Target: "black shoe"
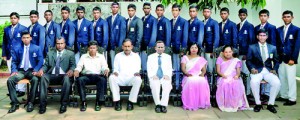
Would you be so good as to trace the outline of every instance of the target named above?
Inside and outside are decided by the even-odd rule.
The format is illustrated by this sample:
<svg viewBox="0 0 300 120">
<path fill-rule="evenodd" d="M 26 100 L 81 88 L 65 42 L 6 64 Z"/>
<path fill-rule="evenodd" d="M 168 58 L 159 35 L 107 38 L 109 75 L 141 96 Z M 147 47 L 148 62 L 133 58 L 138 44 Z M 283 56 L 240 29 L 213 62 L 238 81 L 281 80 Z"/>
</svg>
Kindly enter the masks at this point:
<svg viewBox="0 0 300 120">
<path fill-rule="evenodd" d="M 262 105 L 256 105 L 254 108 L 254 112 L 261 112 L 259 111 L 263 108 Z"/>
<path fill-rule="evenodd" d="M 61 114 L 66 112 L 67 110 L 67 106 L 66 105 L 62 105 L 61 104 L 59 113 Z"/>
<path fill-rule="evenodd" d="M 118 102 L 115 102 L 115 110 L 117 111 L 121 111 L 122 110 L 122 106 L 120 101 L 116 101 Z"/>
<path fill-rule="evenodd" d="M 81 104 L 80 111 L 86 111 L 87 106 L 86 102 L 82 102 Z"/>
<path fill-rule="evenodd" d="M 288 99 L 280 97 L 275 100 L 277 101 L 288 101 Z"/>
<path fill-rule="evenodd" d="M 296 101 L 292 101 L 288 100 L 282 105 L 287 106 L 289 106 L 296 105 Z"/>
<path fill-rule="evenodd" d="M 277 113 L 277 111 L 273 105 L 268 105 L 267 108 L 270 112 L 275 113 Z"/>
<path fill-rule="evenodd" d="M 161 112 L 163 113 L 167 113 L 167 109 L 166 106 L 161 106 Z"/>
<path fill-rule="evenodd" d="M 18 108 L 19 110 L 19 104 L 13 104 L 15 105 L 11 105 L 11 107 L 8 112 L 8 113 L 12 113 L 15 112 Z"/>
<path fill-rule="evenodd" d="M 40 114 L 44 114 L 46 111 L 46 105 L 40 104 L 39 112 Z"/>
<path fill-rule="evenodd" d="M 127 111 L 130 111 L 134 109 L 133 103 L 129 101 L 127 103 Z"/>
<path fill-rule="evenodd" d="M 156 113 L 160 113 L 161 111 L 161 106 L 160 105 L 156 105 L 155 110 Z"/>
<path fill-rule="evenodd" d="M 32 112 L 34 109 L 34 105 L 30 102 L 28 102 L 26 111 L 28 112 Z"/>
<path fill-rule="evenodd" d="M 95 105 L 95 111 L 100 111 L 101 109 L 101 102 L 97 101 Z"/>
<path fill-rule="evenodd" d="M 255 98 L 252 96 L 254 95 L 247 95 L 247 97 L 246 95 L 247 99 Z"/>
<path fill-rule="evenodd" d="M 25 92 L 20 91 L 18 92 L 17 93 L 17 97 L 21 97 L 25 95 Z"/>
<path fill-rule="evenodd" d="M 261 95 L 260 100 L 264 102 L 264 101 L 268 101 L 269 100 L 269 96 L 267 95 Z"/>
</svg>

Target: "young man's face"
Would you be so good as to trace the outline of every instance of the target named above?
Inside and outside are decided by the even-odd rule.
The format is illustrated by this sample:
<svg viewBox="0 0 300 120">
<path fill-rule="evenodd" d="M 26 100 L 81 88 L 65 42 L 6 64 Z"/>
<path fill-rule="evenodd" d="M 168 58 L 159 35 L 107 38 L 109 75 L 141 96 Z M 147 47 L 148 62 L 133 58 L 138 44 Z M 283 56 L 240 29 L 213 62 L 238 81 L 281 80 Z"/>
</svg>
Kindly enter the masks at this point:
<svg viewBox="0 0 300 120">
<path fill-rule="evenodd" d="M 23 42 L 26 46 L 30 44 L 30 42 L 32 39 L 30 35 L 31 34 L 26 34 L 22 35 L 22 38 L 21 38 Z"/>
<path fill-rule="evenodd" d="M 144 10 L 145 15 L 149 15 L 151 10 L 151 7 L 146 5 L 146 6 L 143 7 L 143 12 Z"/>
<path fill-rule="evenodd" d="M 179 16 L 180 12 L 179 8 L 172 8 L 172 14 L 174 18 L 175 18 Z"/>
<path fill-rule="evenodd" d="M 193 8 L 189 9 L 189 14 L 191 18 L 195 18 L 196 17 L 198 13 L 197 14 L 197 9 L 196 8 Z"/>
<path fill-rule="evenodd" d="M 16 17 L 16 15 L 14 15 L 10 17 L 10 22 L 13 24 L 11 25 L 15 25 L 19 22 L 19 18 Z"/>
<path fill-rule="evenodd" d="M 63 10 L 61 11 L 61 15 L 63 19 L 63 20 L 67 20 L 69 17 L 69 12 L 65 10 Z"/>
<path fill-rule="evenodd" d="M 260 43 L 265 43 L 268 37 L 266 33 L 260 33 L 257 35 L 257 39 L 258 39 Z"/>
<path fill-rule="evenodd" d="M 112 7 L 111 5 L 112 14 L 117 14 L 119 9 L 119 6 L 117 5 L 113 5 Z"/>
<path fill-rule="evenodd" d="M 156 9 L 156 13 L 158 17 L 159 17 L 163 16 L 164 12 L 164 9 L 160 7 L 159 7 Z"/>
<path fill-rule="evenodd" d="M 97 52 L 97 48 L 98 50 L 97 45 L 91 45 L 91 47 L 90 45 L 88 49 L 89 51 L 90 56 L 91 55 L 95 55 Z"/>
<path fill-rule="evenodd" d="M 259 20 L 260 18 L 261 23 L 266 23 L 269 18 L 269 16 L 265 13 L 263 13 L 259 15 Z"/>
<path fill-rule="evenodd" d="M 164 52 L 165 48 L 165 47 L 164 43 L 157 43 L 155 47 L 155 49 L 158 54 L 162 54 Z"/>
<path fill-rule="evenodd" d="M 203 15 L 205 18 L 206 19 L 210 18 L 211 14 L 211 10 L 209 9 L 204 9 L 203 11 Z"/>
<path fill-rule="evenodd" d="M 35 14 L 31 14 L 33 15 L 30 15 L 30 20 L 32 24 L 34 24 L 38 21 L 39 17 Z"/>
<path fill-rule="evenodd" d="M 76 11 L 76 12 L 78 19 L 82 19 L 83 18 L 85 13 L 84 12 L 83 10 L 80 10 Z"/>
<path fill-rule="evenodd" d="M 101 12 L 98 10 L 94 10 L 93 13 L 94 20 L 96 20 L 100 18 L 101 16 Z"/>
<path fill-rule="evenodd" d="M 129 8 L 128 10 L 128 14 L 130 18 L 134 16 L 136 12 L 136 10 L 132 8 Z"/>
<path fill-rule="evenodd" d="M 243 13 L 241 13 L 238 15 L 241 21 L 243 21 L 247 18 L 247 14 Z"/>
<path fill-rule="evenodd" d="M 52 20 L 52 16 L 53 16 L 50 12 L 46 12 L 44 13 L 44 17 L 48 23 L 49 22 Z"/>
<path fill-rule="evenodd" d="M 282 17 L 283 20 L 285 24 L 288 24 L 292 22 L 293 18 L 294 17 L 290 14 L 284 14 Z"/>
<path fill-rule="evenodd" d="M 222 11 L 221 10 L 220 15 L 222 19 L 223 20 L 227 20 L 229 15 L 230 14 L 226 11 Z"/>
</svg>

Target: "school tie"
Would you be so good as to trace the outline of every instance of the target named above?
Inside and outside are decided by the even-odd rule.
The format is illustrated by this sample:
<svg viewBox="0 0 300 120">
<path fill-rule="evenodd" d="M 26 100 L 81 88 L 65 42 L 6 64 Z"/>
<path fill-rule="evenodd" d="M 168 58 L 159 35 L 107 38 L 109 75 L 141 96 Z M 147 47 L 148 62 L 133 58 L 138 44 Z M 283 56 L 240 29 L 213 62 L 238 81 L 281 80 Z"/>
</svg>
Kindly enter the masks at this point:
<svg viewBox="0 0 300 120">
<path fill-rule="evenodd" d="M 15 26 L 12 26 L 11 30 L 11 34 L 13 37 L 14 34 Z"/>
<path fill-rule="evenodd" d="M 24 69 L 26 72 L 29 68 L 29 50 L 28 52 L 29 47 L 27 45 L 25 48 L 25 54 L 24 58 L 25 56 L 24 63 Z"/>
<path fill-rule="evenodd" d="M 29 31 L 31 35 L 32 31 L 34 25 L 35 24 L 31 25 Z"/>
<path fill-rule="evenodd" d="M 65 24 L 65 21 L 62 22 L 61 33 Z"/>
<path fill-rule="evenodd" d="M 95 20 L 93 24 L 94 29 L 98 20 Z"/>
<path fill-rule="evenodd" d="M 239 32 L 241 30 L 243 26 L 243 22 L 241 22 L 240 25 Z"/>
<path fill-rule="evenodd" d="M 163 78 L 163 73 L 161 65 L 161 55 L 159 55 L 158 58 L 158 69 L 156 74 L 159 79 Z"/>
<path fill-rule="evenodd" d="M 226 23 L 227 22 L 222 22 L 222 34 L 224 31 L 224 27 Z"/>
<path fill-rule="evenodd" d="M 55 70 L 55 74 L 58 75 L 59 73 L 60 66 L 61 52 L 58 52 L 58 55 L 56 61 Z"/>
<path fill-rule="evenodd" d="M 81 25 L 82 19 L 80 20 L 78 20 L 78 32 L 79 30 Z"/>
<path fill-rule="evenodd" d="M 206 25 L 207 21 L 208 20 L 203 20 L 204 25 Z"/>
<path fill-rule="evenodd" d="M 173 29 L 174 29 L 176 22 L 177 19 L 175 17 L 173 20 L 172 26 L 173 24 Z"/>
<path fill-rule="evenodd" d="M 50 26 L 48 22 L 46 25 L 46 33 L 48 33 L 49 26 Z"/>
<path fill-rule="evenodd" d="M 284 25 L 284 42 L 286 37 L 287 31 L 287 27 L 288 26 Z"/>
<path fill-rule="evenodd" d="M 261 24 L 260 29 L 263 29 L 264 27 L 264 25 L 262 25 Z"/>
<path fill-rule="evenodd" d="M 133 18 L 129 18 L 127 26 L 127 30 L 129 31 L 130 30 L 130 26 L 131 20 Z"/>
<path fill-rule="evenodd" d="M 264 63 L 266 60 L 266 54 L 265 49 L 265 45 L 263 45 L 261 46 L 262 52 L 261 50 L 262 54 L 262 59 Z"/>
<path fill-rule="evenodd" d="M 114 22 L 116 16 L 112 15 L 112 26 Z"/>
<path fill-rule="evenodd" d="M 193 23 L 194 19 L 191 19 L 190 21 L 190 25 Z"/>
</svg>

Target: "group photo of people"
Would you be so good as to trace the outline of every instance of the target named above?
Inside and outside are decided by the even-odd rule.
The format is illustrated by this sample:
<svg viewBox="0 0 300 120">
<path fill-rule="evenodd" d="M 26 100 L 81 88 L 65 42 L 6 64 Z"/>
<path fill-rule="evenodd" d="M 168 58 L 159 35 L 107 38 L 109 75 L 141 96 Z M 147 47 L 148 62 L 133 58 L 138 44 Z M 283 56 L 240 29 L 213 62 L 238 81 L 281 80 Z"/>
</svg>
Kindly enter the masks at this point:
<svg viewBox="0 0 300 120">
<path fill-rule="evenodd" d="M 174 104 L 188 111 L 206 110 L 214 107 L 223 112 L 236 112 L 245 110 L 259 112 L 263 109 L 275 114 L 279 111 L 275 101 L 284 106 L 293 106 L 297 104 L 297 91 L 296 68 L 300 47 L 300 28 L 293 24 L 294 15 L 296 11 L 286 10 L 276 15 L 281 17 L 284 24 L 277 27 L 269 22 L 270 12 L 267 8 L 259 11 L 257 18 L 261 23 L 256 26 L 247 20 L 249 9 L 241 8 L 237 11 L 232 11 L 226 6 L 217 11 L 222 21 L 216 21 L 212 16 L 212 6 L 206 6 L 201 9 L 196 5 L 190 5 L 187 13 L 182 12 L 182 6 L 174 3 L 171 7 L 172 18 L 168 18 L 164 15 L 167 8 L 162 3 L 155 6 L 148 2 L 144 2 L 142 8 L 138 8 L 134 3 L 127 4 L 128 19 L 119 14 L 120 6 L 119 2 L 111 2 L 111 15 L 106 18 L 102 18 L 102 8 L 95 6 L 90 12 L 83 6 L 78 6 L 76 10 L 77 20 L 70 20 L 71 9 L 67 6 L 63 6 L 60 11 L 62 21 L 56 23 L 53 19 L 53 11 L 49 10 L 39 13 L 36 9 L 29 12 L 30 26 L 25 26 L 19 23 L 20 17 L 19 12 L 12 12 L 9 16 L 11 24 L 4 29 L 2 52 L 2 58 L 7 64 L 10 75 L 6 82 L 10 101 L 8 112 L 12 114 L 18 110 L 24 102 L 18 98 L 27 94 L 25 102 L 25 110 L 30 113 L 36 109 L 40 115 L 46 113 L 49 100 L 49 93 L 56 90 L 50 90 L 51 85 L 62 85 L 59 89 L 60 99 L 60 107 L 56 109 L 61 114 L 66 113 L 75 93 L 78 97 L 79 111 L 83 112 L 90 108 L 86 104 L 93 104 L 94 111 L 104 110 L 109 102 L 115 111 L 122 111 L 125 103 L 126 111 L 131 111 L 140 104 L 145 106 L 148 102 L 154 104 L 153 110 L 157 113 L 168 113 L 168 105 Z M 95 104 L 87 99 L 89 85 L 95 85 Z M 229 19 L 230 15 L 237 15 L 240 20 L 237 24 Z M 86 13 L 90 13 L 94 16 L 92 21 L 85 18 Z M 47 22 L 43 25 L 37 22 L 44 17 Z M 29 84 L 22 84 L 18 82 L 25 79 L 29 80 Z M 136 16 L 137 12 L 143 12 L 144 16 L 140 18 Z M 185 20 L 180 14 L 187 14 L 191 17 Z M 150 13 L 153 8 L 156 13 Z M 199 16 L 198 12 L 204 16 Z"/>
</svg>

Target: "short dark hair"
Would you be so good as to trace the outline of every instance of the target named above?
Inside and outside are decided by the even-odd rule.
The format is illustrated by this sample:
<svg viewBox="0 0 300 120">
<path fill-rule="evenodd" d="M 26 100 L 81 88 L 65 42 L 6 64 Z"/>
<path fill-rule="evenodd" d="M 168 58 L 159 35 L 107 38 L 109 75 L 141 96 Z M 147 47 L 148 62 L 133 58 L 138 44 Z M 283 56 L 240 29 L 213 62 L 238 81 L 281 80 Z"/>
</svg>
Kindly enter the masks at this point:
<svg viewBox="0 0 300 120">
<path fill-rule="evenodd" d="M 238 55 L 238 54 L 237 50 L 232 47 L 231 45 L 226 45 L 222 48 L 222 52 L 224 52 L 226 48 L 230 48 L 231 49 L 233 53 L 232 54 L 232 55 L 235 59 Z"/>
<path fill-rule="evenodd" d="M 163 9 L 164 11 L 164 6 L 162 4 L 158 4 L 156 7 L 157 10 L 159 7 Z"/>
<path fill-rule="evenodd" d="M 181 8 L 182 7 L 178 4 L 176 3 L 172 5 L 172 10 L 174 8 L 178 8 L 180 12 Z"/>
<path fill-rule="evenodd" d="M 85 14 L 85 7 L 81 6 L 79 6 L 76 8 L 76 12 L 80 10 L 82 10 Z"/>
<path fill-rule="evenodd" d="M 69 11 L 67 12 L 70 13 L 70 8 L 67 6 L 65 6 L 61 8 L 61 12 L 63 10 Z"/>
<path fill-rule="evenodd" d="M 198 50 L 197 54 L 200 55 L 201 51 L 201 47 L 195 42 L 191 42 L 188 44 L 187 51 L 190 56 L 191 52 L 190 50 L 193 45 L 196 45 L 198 49 Z"/>
<path fill-rule="evenodd" d="M 291 14 L 289 15 L 293 16 L 293 12 L 289 10 L 287 10 L 283 12 L 282 15 L 283 16 L 286 14 Z"/>
<path fill-rule="evenodd" d="M 220 13 L 223 12 L 223 11 L 228 13 L 229 15 L 229 9 L 227 7 L 223 7 L 222 9 L 221 7 Z"/>
<path fill-rule="evenodd" d="M 143 7 L 146 6 L 150 6 L 151 8 L 151 3 L 147 2 L 146 1 L 143 5 Z"/>
<path fill-rule="evenodd" d="M 117 2 L 113 2 L 111 5 L 111 6 L 118 5 L 119 7 L 119 3 Z"/>
<path fill-rule="evenodd" d="M 248 15 L 247 10 L 246 8 L 241 8 L 238 12 L 239 14 L 244 13 L 244 14 Z"/>
<path fill-rule="evenodd" d="M 35 10 L 31 10 L 29 15 L 31 16 L 32 15 L 37 15 L 39 18 L 39 12 Z"/>
<path fill-rule="evenodd" d="M 129 4 L 127 8 L 127 9 L 134 8 L 132 9 L 136 10 L 136 5 L 132 4 Z"/>
<path fill-rule="evenodd" d="M 267 30 L 263 28 L 264 29 L 259 29 L 256 34 L 259 35 L 261 33 L 265 33 L 268 37 L 268 31 Z"/>
<path fill-rule="evenodd" d="M 207 9 L 211 10 L 211 7 L 209 6 L 205 6 L 204 8 L 203 6 L 203 12 L 206 8 Z"/>
<path fill-rule="evenodd" d="M 132 44 L 132 43 L 131 39 L 127 38 L 122 42 L 122 45 L 124 45 L 124 43 L 129 42 Z"/>
<path fill-rule="evenodd" d="M 263 14 L 267 14 L 268 17 L 270 14 L 270 12 L 266 9 L 264 9 L 260 11 L 259 14 L 259 15 Z"/>
<path fill-rule="evenodd" d="M 158 42 L 157 40 L 155 45 L 156 47 L 158 43 L 163 43 L 164 45 L 164 42 L 162 40 L 158 40 Z"/>
<path fill-rule="evenodd" d="M 21 36 L 23 37 L 23 35 L 30 35 L 31 36 L 30 32 L 26 30 L 21 32 Z"/>
<path fill-rule="evenodd" d="M 50 10 L 46 10 L 44 13 L 44 14 L 48 12 L 52 13 L 50 14 L 53 15 L 53 12 Z"/>
<path fill-rule="evenodd" d="M 190 5 L 189 10 L 195 8 L 197 11 L 198 9 L 199 8 L 195 5 Z"/>
<path fill-rule="evenodd" d="M 63 40 L 65 44 L 65 42 L 66 42 L 64 38 L 65 37 L 58 37 L 56 40 L 56 44 L 57 42 L 58 41 Z"/>
<path fill-rule="evenodd" d="M 12 12 L 10 15 L 10 17 L 15 16 L 16 16 L 19 20 L 20 16 L 17 12 Z"/>
<path fill-rule="evenodd" d="M 97 6 L 93 8 L 93 11 L 97 11 L 101 12 L 101 8 Z"/>
<path fill-rule="evenodd" d="M 88 46 L 89 47 L 93 45 L 97 45 L 96 46 L 98 45 L 97 41 L 93 40 L 91 41 L 89 41 Z"/>
</svg>

